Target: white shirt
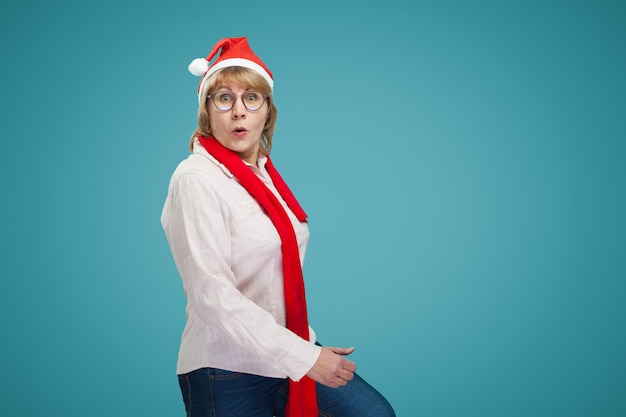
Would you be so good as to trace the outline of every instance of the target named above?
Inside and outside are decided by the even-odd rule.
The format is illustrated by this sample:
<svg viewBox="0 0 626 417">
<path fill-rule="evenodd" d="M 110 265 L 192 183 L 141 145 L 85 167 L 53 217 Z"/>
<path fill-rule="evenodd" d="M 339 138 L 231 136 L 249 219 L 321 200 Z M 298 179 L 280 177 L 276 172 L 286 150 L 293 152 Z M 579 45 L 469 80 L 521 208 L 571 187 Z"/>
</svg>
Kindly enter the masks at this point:
<svg viewBox="0 0 626 417">
<path fill-rule="evenodd" d="M 311 341 L 304 340 L 286 328 L 283 281 L 281 243 L 279 235 L 271 221 L 254 198 L 243 187 L 228 169 L 212 157 L 196 140 L 192 154 L 178 165 L 172 176 L 161 219 L 187 297 L 186 324 L 182 335 L 176 373 L 183 374 L 205 366 L 271 377 L 300 379 L 312 368 L 322 349 L 315 345 L 315 333 L 311 330 Z M 259 158 L 258 167 L 250 165 L 250 169 L 273 191 L 289 215 L 297 237 L 301 261 L 303 263 L 310 232 L 306 223 L 300 223 L 277 192 L 265 168 L 266 158 Z"/>
</svg>

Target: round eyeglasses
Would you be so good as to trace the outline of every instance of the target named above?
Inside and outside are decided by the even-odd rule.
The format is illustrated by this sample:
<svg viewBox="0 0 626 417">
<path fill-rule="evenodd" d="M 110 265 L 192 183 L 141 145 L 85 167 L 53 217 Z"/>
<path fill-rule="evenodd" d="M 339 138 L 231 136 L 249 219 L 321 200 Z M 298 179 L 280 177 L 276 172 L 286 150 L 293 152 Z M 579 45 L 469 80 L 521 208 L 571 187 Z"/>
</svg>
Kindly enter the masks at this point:
<svg viewBox="0 0 626 417">
<path fill-rule="evenodd" d="M 228 111 L 232 109 L 237 99 L 237 94 L 227 91 L 219 91 L 213 94 L 209 94 L 206 98 L 212 100 L 216 108 L 221 111 Z M 265 101 L 269 96 L 259 92 L 253 91 L 247 91 L 239 95 L 246 109 L 253 112 L 259 110 L 263 105 Z"/>
</svg>

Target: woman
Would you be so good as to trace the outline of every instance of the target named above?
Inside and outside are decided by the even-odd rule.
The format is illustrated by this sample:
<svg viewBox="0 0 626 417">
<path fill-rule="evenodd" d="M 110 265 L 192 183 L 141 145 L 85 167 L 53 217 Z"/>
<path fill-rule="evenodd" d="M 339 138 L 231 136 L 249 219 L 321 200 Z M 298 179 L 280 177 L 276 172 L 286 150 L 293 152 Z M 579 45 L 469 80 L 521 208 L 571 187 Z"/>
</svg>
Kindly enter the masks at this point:
<svg viewBox="0 0 626 417">
<path fill-rule="evenodd" d="M 310 417 L 325 416 L 394 416 L 393 411 L 385 399 L 354 373 L 356 365 L 346 358 L 354 348 L 320 346 L 313 331 L 308 325 L 302 275 L 302 263 L 309 237 L 305 214 L 269 159 L 277 111 L 272 98 L 273 78 L 266 66 L 251 50 L 246 38 L 226 38 L 217 43 L 207 58 L 194 60 L 189 70 L 202 77 L 198 90 L 199 106 L 198 127 L 192 136 L 190 147 L 192 154 L 178 166 L 172 176 L 161 220 L 187 296 L 187 321 L 181 340 L 177 370 L 187 416 L 261 417 L 266 416 Z"/>
</svg>

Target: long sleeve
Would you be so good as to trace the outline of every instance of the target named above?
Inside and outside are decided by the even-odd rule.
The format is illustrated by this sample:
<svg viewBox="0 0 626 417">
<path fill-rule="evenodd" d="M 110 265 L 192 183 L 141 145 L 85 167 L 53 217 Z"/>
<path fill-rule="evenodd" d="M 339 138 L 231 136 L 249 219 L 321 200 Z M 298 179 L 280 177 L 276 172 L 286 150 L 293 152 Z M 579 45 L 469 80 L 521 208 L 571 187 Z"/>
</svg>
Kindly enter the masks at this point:
<svg viewBox="0 0 626 417">
<path fill-rule="evenodd" d="M 203 170 L 193 168 L 184 170 L 173 177 L 162 216 L 162 223 L 188 299 L 187 322 L 179 354 L 179 371 L 186 371 L 191 367 L 210 366 L 270 376 L 285 375 L 298 381 L 313 365 L 319 355 L 320 348 L 294 334 L 284 326 L 284 306 L 280 268 L 280 241 L 271 223 L 238 185 L 236 181 L 220 172 L 217 178 Z"/>
</svg>

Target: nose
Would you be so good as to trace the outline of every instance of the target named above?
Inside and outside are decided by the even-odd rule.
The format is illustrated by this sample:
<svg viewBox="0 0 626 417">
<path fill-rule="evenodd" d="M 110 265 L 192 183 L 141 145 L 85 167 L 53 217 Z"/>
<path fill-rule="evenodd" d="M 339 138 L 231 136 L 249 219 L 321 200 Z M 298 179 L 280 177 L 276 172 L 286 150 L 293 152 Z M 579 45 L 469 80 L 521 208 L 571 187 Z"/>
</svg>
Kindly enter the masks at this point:
<svg viewBox="0 0 626 417">
<path fill-rule="evenodd" d="M 234 119 L 245 118 L 247 113 L 247 109 L 245 107 L 243 103 L 242 98 L 238 98 L 240 99 L 235 100 L 235 102 L 231 111 L 232 111 L 232 116 Z"/>
</svg>

